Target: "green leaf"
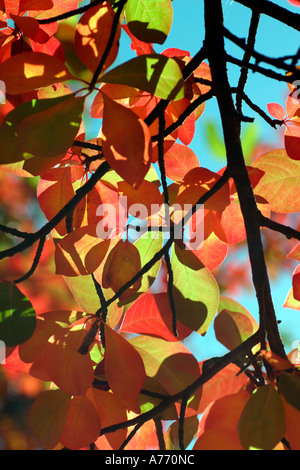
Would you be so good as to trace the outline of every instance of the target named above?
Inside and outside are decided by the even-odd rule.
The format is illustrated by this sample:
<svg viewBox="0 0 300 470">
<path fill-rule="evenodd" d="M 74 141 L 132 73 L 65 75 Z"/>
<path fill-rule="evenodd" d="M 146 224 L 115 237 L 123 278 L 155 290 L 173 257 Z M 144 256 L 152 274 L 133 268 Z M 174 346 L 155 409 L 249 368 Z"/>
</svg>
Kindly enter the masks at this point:
<svg viewBox="0 0 300 470">
<path fill-rule="evenodd" d="M 280 395 L 271 383 L 258 389 L 252 394 L 245 407 L 241 415 L 238 426 L 240 440 L 243 446 L 247 450 L 254 448 L 264 450 L 272 450 L 282 439 L 286 431 L 284 407 Z"/>
<path fill-rule="evenodd" d="M 219 289 L 216 281 L 211 273 L 196 257 L 191 251 L 181 250 L 175 245 L 171 258 L 171 262 L 174 279 L 173 288 L 174 286 L 174 295 L 177 317 L 184 326 L 188 327 L 202 335 L 206 333 L 217 311 L 219 300 Z"/>
<path fill-rule="evenodd" d="M 148 55 L 142 55 L 132 59 L 114 68 L 100 77 L 101 81 L 107 83 L 126 85 L 148 92 L 160 98 L 168 100 L 178 100 L 184 97 L 184 80 L 179 66 L 175 59 L 166 57 L 167 56 L 156 54 L 150 54 Z"/>
<path fill-rule="evenodd" d="M 234 300 L 226 297 L 221 297 L 218 311 L 219 313 L 216 317 L 214 323 L 214 327 L 217 340 L 230 350 L 232 350 L 243 342 L 255 332 L 258 328 L 257 322 L 255 320 L 248 311 L 244 307 Z"/>
<path fill-rule="evenodd" d="M 84 98 L 77 98 L 73 95 L 69 95 L 62 102 L 60 98 L 46 101 L 51 105 L 41 112 L 32 114 L 21 121 L 18 128 L 18 138 L 19 144 L 23 151 L 32 155 L 47 157 L 53 157 L 66 152 L 72 145 L 75 137 L 78 132 L 82 117 Z"/>
<path fill-rule="evenodd" d="M 300 411 L 300 378 L 287 373 L 282 373 L 278 379 L 278 386 L 279 392 L 283 395 L 287 402 L 299 411 Z"/>
<path fill-rule="evenodd" d="M 154 43 L 163 44 L 165 41 L 171 29 L 173 20 L 173 10 L 171 0 L 128 0 L 125 10 L 125 14 L 128 27 L 131 33 L 140 40 L 147 43 Z"/>
<path fill-rule="evenodd" d="M 4 164 L 18 162 L 31 157 L 30 152 L 35 145 L 42 154 L 52 154 L 55 146 L 55 153 L 58 148 L 59 152 L 63 149 L 57 147 L 61 143 L 59 135 L 63 135 L 62 140 L 69 139 L 67 143 L 69 147 L 70 138 L 69 129 L 65 137 L 64 134 L 67 130 L 68 126 L 68 115 L 63 120 L 61 112 L 57 114 L 55 113 L 68 105 L 71 95 L 66 95 L 59 98 L 34 100 L 22 103 L 7 114 L 0 128 L 0 148 L 5 149 L 1 154 L 0 164 Z M 40 122 L 40 120 L 49 109 L 52 114 L 52 127 L 49 119 Z M 72 136 L 75 131 L 74 137 L 79 129 L 75 126 L 70 126 Z M 25 149 L 20 147 L 19 136 L 21 131 L 21 143 Z M 34 124 L 34 128 L 28 127 L 28 118 L 30 125 Z M 65 123 L 66 127 L 59 128 L 58 121 L 61 126 Z M 29 133 L 27 137 L 25 132 L 27 129 Z M 82 99 L 77 102 L 82 104 Z M 28 140 L 30 146 L 27 148 Z M 74 104 L 74 96 L 72 102 Z M 77 110 L 77 106 L 73 111 Z M 69 122 L 73 122 L 72 118 Z"/>
<path fill-rule="evenodd" d="M 0 339 L 5 343 L 6 347 L 11 347 L 19 345 L 23 343 L 31 337 L 35 329 L 36 323 L 36 317 L 34 309 L 30 302 L 13 283 L 1 282 L 0 285 Z"/>
</svg>

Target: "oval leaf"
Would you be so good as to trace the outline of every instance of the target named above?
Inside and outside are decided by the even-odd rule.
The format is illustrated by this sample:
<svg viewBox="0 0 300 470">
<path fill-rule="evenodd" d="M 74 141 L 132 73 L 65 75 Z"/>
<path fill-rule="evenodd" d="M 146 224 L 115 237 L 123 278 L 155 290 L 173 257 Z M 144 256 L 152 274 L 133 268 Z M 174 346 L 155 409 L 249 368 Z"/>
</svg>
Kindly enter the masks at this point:
<svg viewBox="0 0 300 470">
<path fill-rule="evenodd" d="M 109 39 L 114 18 L 114 11 L 109 2 L 110 1 L 105 1 L 98 5 L 94 6 L 84 13 L 77 24 L 74 44 L 76 52 L 80 60 L 93 72 L 96 70 L 106 48 Z M 118 26 L 117 32 L 110 50 L 110 52 L 104 64 L 104 69 L 110 66 L 114 61 L 118 52 L 118 43 L 120 35 L 120 26 Z"/>
<path fill-rule="evenodd" d="M 71 400 L 68 412 L 66 424 L 61 437 L 60 442 L 66 447 L 71 450 L 77 450 L 88 446 L 98 438 L 101 430 L 101 425 L 99 416 L 95 407 L 91 401 L 84 395 L 80 397 L 76 397 Z"/>
<path fill-rule="evenodd" d="M 0 75 L 6 86 L 6 93 L 14 95 L 31 91 L 57 83 L 75 78 L 73 77 L 63 62 L 55 57 L 41 52 L 22 52 L 11 57 L 0 64 Z"/>
<path fill-rule="evenodd" d="M 265 173 L 255 188 L 255 194 L 261 196 L 270 203 L 270 207 L 272 211 L 281 213 L 286 212 L 296 212 L 300 211 L 299 183 L 300 171 L 300 162 L 289 157 L 284 149 L 279 150 L 274 150 L 263 155 L 255 160 L 253 167 L 258 168 Z"/>
<path fill-rule="evenodd" d="M 116 67 L 100 77 L 101 82 L 131 86 L 150 93 L 160 98 L 168 100 L 178 100 L 184 97 L 184 82 L 181 70 L 175 59 L 166 57 L 167 56 L 156 54 L 140 55 Z"/>
<path fill-rule="evenodd" d="M 240 439 L 245 450 L 251 450 L 251 448 L 263 450 L 272 450 L 281 440 L 285 433 L 285 421 L 284 406 L 280 396 L 272 384 L 259 388 L 252 394 L 245 407 L 241 415 L 238 426 Z"/>
<path fill-rule="evenodd" d="M 34 332 L 36 325 L 36 316 L 32 305 L 25 295 L 18 289 L 14 283 L 0 282 L 0 340 L 4 342 L 7 347 L 17 346 L 23 343 L 31 337 Z"/>
<path fill-rule="evenodd" d="M 66 152 L 72 145 L 75 137 L 78 132 L 81 122 L 84 103 L 84 98 L 77 98 L 73 95 L 68 95 L 65 97 L 51 100 L 47 100 L 48 107 L 43 111 L 31 115 L 22 120 L 18 127 L 18 139 L 21 149 L 27 154 L 45 157 L 53 157 Z"/>
<path fill-rule="evenodd" d="M 66 421 L 71 399 L 66 393 L 60 390 L 47 390 L 42 393 L 33 404 L 29 417 L 30 424 L 33 431 L 41 445 L 45 449 L 52 449 L 59 443 Z"/>
<path fill-rule="evenodd" d="M 130 31 L 135 37 L 144 42 L 149 43 L 154 43 L 163 44 L 167 37 L 171 29 L 173 18 L 173 10 L 171 0 L 148 0 L 147 2 L 140 0 L 128 0 L 125 8 L 125 12 L 127 24 Z"/>
<path fill-rule="evenodd" d="M 299 411 L 300 411 L 300 378 L 287 373 L 282 373 L 278 379 L 278 387 L 279 391 L 284 397 L 287 402 Z"/>
<path fill-rule="evenodd" d="M 104 104 L 102 147 L 105 158 L 111 167 L 127 182 L 136 188 L 141 184 L 150 167 L 151 155 L 151 138 L 149 129 L 145 123 L 134 112 L 115 102 L 103 94 Z"/>
<path fill-rule="evenodd" d="M 145 381 L 145 370 L 143 362 L 139 354 L 131 344 L 124 338 L 113 330 L 107 325 L 105 325 L 105 375 L 112 391 L 119 400 L 132 410 L 138 412 L 139 408 L 137 401 L 137 397 L 141 390 Z"/>
</svg>

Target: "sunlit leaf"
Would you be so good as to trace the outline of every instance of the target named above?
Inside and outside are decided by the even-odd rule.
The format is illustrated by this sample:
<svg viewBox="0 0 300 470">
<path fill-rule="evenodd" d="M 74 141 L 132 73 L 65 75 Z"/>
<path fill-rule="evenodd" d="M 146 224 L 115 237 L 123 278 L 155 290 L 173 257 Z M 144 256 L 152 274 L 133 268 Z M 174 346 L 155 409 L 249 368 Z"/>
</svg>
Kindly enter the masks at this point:
<svg viewBox="0 0 300 470">
<path fill-rule="evenodd" d="M 92 274 L 102 262 L 110 245 L 110 240 L 99 240 L 96 235 L 96 226 L 85 226 L 74 230 L 60 241 L 56 246 L 55 260 L 56 266 L 56 274 L 61 274 L 65 276 L 73 276 Z"/>
<path fill-rule="evenodd" d="M 281 440 L 285 433 L 285 422 L 284 407 L 280 396 L 272 383 L 259 388 L 252 394 L 245 407 L 242 413 L 238 424 L 240 440 L 245 450 L 249 450 L 252 448 L 263 450 L 272 450 Z"/>
<path fill-rule="evenodd" d="M 219 312 L 214 321 L 214 328 L 217 340 L 231 350 L 237 347 L 249 337 L 258 329 L 258 325 L 256 321 L 246 309 L 236 301 L 232 299 L 224 297 L 221 297 L 219 307 Z"/>
<path fill-rule="evenodd" d="M 168 100 L 178 100 L 184 97 L 184 83 L 182 74 L 178 63 L 173 59 L 163 55 L 153 54 L 148 55 L 142 55 L 128 61 L 118 66 L 100 77 L 101 82 L 118 84 L 131 86 L 150 93 L 160 98 Z"/>
<path fill-rule="evenodd" d="M 137 397 L 143 387 L 145 379 L 145 371 L 143 362 L 137 350 L 124 338 L 105 324 L 105 375 L 112 391 L 119 399 L 123 403 L 130 409 L 134 411 L 138 411 Z"/>
<path fill-rule="evenodd" d="M 99 64 L 107 45 L 109 39 L 114 17 L 114 12 L 109 1 L 105 1 L 98 5 L 92 7 L 82 15 L 77 25 L 74 44 L 76 52 L 81 61 L 94 73 Z M 119 24 L 114 41 L 104 65 L 104 69 L 110 66 L 114 61 L 118 52 L 118 43 L 120 35 L 120 26 Z"/>
<path fill-rule="evenodd" d="M 110 252 L 104 266 L 102 278 L 102 284 L 104 288 L 111 288 L 116 292 L 128 281 L 129 281 L 140 271 L 141 267 L 140 254 L 135 246 L 127 240 L 124 241 L 120 240 Z M 137 292 L 141 284 L 140 280 L 138 280 L 120 296 L 120 300 L 124 300 L 129 296 Z"/>
<path fill-rule="evenodd" d="M 219 289 L 215 279 L 208 269 L 204 266 L 192 252 L 175 247 L 172 253 L 171 262 L 174 279 L 174 297 L 178 320 L 185 326 L 192 329 L 203 335 L 207 332 L 207 330 L 217 311 L 219 299 Z"/>
<path fill-rule="evenodd" d="M 19 145 L 24 152 L 28 154 L 45 157 L 53 157 L 66 152 L 72 145 L 75 137 L 79 130 L 82 117 L 84 102 L 84 98 L 77 98 L 72 95 L 67 95 L 66 97 L 48 100 L 47 107 L 44 111 L 38 112 L 28 116 L 21 121 L 18 127 L 18 139 Z"/>
<path fill-rule="evenodd" d="M 64 446 L 71 450 L 77 450 L 90 445 L 90 444 L 96 440 L 100 433 L 101 429 L 101 424 L 99 416 L 96 409 L 91 401 L 85 395 L 78 397 L 73 397 L 70 403 L 66 423 L 60 441 Z"/>
<path fill-rule="evenodd" d="M 300 209 L 299 184 L 300 168 L 300 163 L 296 160 L 290 159 L 285 150 L 273 150 L 257 158 L 253 164 L 253 168 L 258 168 L 266 173 L 263 176 L 260 180 L 255 189 L 255 194 L 260 196 L 267 200 L 270 204 L 271 210 L 281 213 L 286 212 L 298 212 Z"/>
<path fill-rule="evenodd" d="M 171 0 L 149 0 L 145 2 L 141 0 L 128 0 L 125 10 L 126 19 L 128 27 L 132 34 L 143 42 L 152 43 L 157 43 L 162 44 L 166 39 L 171 29 L 173 18 L 173 10 Z"/>
<path fill-rule="evenodd" d="M 53 449 L 58 443 L 61 437 L 66 421 L 71 399 L 66 393 L 60 390 L 46 390 L 37 399 L 33 405 L 29 417 L 29 421 L 34 433 L 38 439 L 38 440 L 44 449 Z"/>
<path fill-rule="evenodd" d="M 104 102 L 103 129 L 102 127 L 102 145 L 104 156 L 112 168 L 127 182 L 136 188 L 141 184 L 150 167 L 151 151 L 151 145 L 149 128 L 134 112 L 118 104 L 103 94 Z M 122 121 L 122 126 L 119 125 Z"/>
<path fill-rule="evenodd" d="M 24 93 L 57 83 L 72 79 L 73 77 L 63 62 L 52 56 L 41 52 L 22 52 L 8 59 L 0 64 L 0 73 L 1 79 L 6 83 L 6 92 L 13 95 L 17 94 Z"/>
</svg>

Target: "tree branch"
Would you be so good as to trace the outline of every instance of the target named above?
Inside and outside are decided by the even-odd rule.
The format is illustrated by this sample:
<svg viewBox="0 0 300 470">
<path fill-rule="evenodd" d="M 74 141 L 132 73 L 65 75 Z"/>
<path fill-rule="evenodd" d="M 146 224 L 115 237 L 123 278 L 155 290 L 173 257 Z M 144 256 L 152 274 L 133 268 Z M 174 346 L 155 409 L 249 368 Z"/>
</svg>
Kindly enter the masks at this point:
<svg viewBox="0 0 300 470">
<path fill-rule="evenodd" d="M 278 21 L 283 23 L 288 26 L 300 31 L 300 15 L 292 12 L 273 3 L 269 1 L 265 0 L 235 0 L 236 2 L 241 4 L 257 12 L 257 13 L 264 14 Z"/>
<path fill-rule="evenodd" d="M 239 120 L 234 105 L 229 84 L 226 65 L 227 57 L 224 46 L 223 27 L 223 14 L 221 0 L 205 0 L 205 13 L 206 35 L 205 42 L 217 99 L 221 117 L 229 172 L 235 183 L 240 203 L 246 230 L 249 255 L 251 265 L 253 282 L 259 306 L 261 332 L 265 332 L 267 338 L 273 351 L 279 355 L 285 357 L 285 351 L 279 333 L 270 288 L 260 231 L 260 218 L 248 173 L 246 167 L 241 144 Z"/>
</svg>

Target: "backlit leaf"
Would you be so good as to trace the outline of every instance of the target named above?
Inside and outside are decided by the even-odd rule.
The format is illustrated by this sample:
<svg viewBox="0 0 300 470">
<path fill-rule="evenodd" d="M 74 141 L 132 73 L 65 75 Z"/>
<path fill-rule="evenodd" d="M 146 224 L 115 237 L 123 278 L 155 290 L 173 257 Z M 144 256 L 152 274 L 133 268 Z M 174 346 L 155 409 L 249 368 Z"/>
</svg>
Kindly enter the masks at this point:
<svg viewBox="0 0 300 470">
<path fill-rule="evenodd" d="M 217 340 L 231 350 L 238 346 L 254 333 L 258 329 L 258 325 L 256 321 L 244 307 L 234 300 L 226 297 L 221 297 L 219 307 L 219 312 L 214 321 L 214 328 Z"/>
<path fill-rule="evenodd" d="M 129 281 L 140 271 L 141 267 L 140 255 L 136 247 L 127 240 L 119 240 L 119 241 L 110 252 L 104 265 L 102 279 L 102 284 L 104 288 L 111 288 L 115 293 L 128 281 Z M 124 300 L 129 296 L 137 292 L 141 284 L 141 280 L 138 280 L 120 296 L 120 300 Z"/>
<path fill-rule="evenodd" d="M 27 154 L 45 157 L 53 157 L 66 152 L 72 145 L 75 137 L 78 132 L 82 117 L 84 102 L 84 98 L 77 98 L 71 94 L 65 97 L 51 100 L 48 100 L 49 107 L 43 111 L 32 114 L 21 121 L 18 128 L 18 139 L 21 149 Z"/>
<path fill-rule="evenodd" d="M 74 44 L 76 52 L 81 61 L 94 73 L 97 68 L 101 58 L 106 48 L 109 39 L 114 17 L 114 13 L 113 9 L 108 1 L 104 1 L 99 5 L 94 6 L 84 13 L 77 24 Z M 118 26 L 117 33 L 107 59 L 105 60 L 104 69 L 110 66 L 114 61 L 118 52 L 118 43 L 120 35 L 120 26 Z"/>
<path fill-rule="evenodd" d="M 150 0 L 146 1 L 138 0 L 128 0 L 125 8 L 125 12 L 127 24 L 130 31 L 135 37 L 146 43 L 156 43 L 163 44 L 171 29 L 173 18 L 173 10 L 171 0 Z"/>
<path fill-rule="evenodd" d="M 32 305 L 26 296 L 18 289 L 14 283 L 0 282 L 0 340 L 4 342 L 6 347 L 15 346 L 23 343 L 31 337 L 34 332 L 36 325 L 36 316 Z"/>
<path fill-rule="evenodd" d="M 257 158 L 253 164 L 253 168 L 258 168 L 265 172 L 255 188 L 255 194 L 261 196 L 269 202 L 271 210 L 281 213 L 286 212 L 296 212 L 300 211 L 299 183 L 300 171 L 300 162 L 289 157 L 284 149 L 279 150 L 273 150 Z"/>
<path fill-rule="evenodd" d="M 56 268 L 56 274 L 61 274 L 65 276 L 72 276 L 87 275 L 93 273 L 102 262 L 110 245 L 110 240 L 100 240 L 96 235 L 96 226 L 85 226 L 74 230 L 60 241 L 56 246 L 55 258 Z"/>
<path fill-rule="evenodd" d="M 41 445 L 45 449 L 53 449 L 59 442 L 66 422 L 71 399 L 69 395 L 60 390 L 46 390 L 36 400 L 32 407 L 29 417 L 29 421 L 34 433 Z"/>
<path fill-rule="evenodd" d="M 23 52 L 13 56 L 0 64 L 0 73 L 1 79 L 6 83 L 6 92 L 13 95 L 17 94 L 24 93 L 57 83 L 72 79 L 74 78 L 69 71 L 63 62 L 53 56 L 39 52 Z"/>
<path fill-rule="evenodd" d="M 51 380 L 62 390 L 70 395 L 76 396 L 84 394 L 86 391 L 92 384 L 94 377 L 93 363 L 92 362 L 89 355 L 82 355 L 75 350 L 69 347 L 63 347 L 58 344 L 51 344 L 49 343 L 47 347 L 47 357 L 46 370 Z"/>
<path fill-rule="evenodd" d="M 172 253 L 171 262 L 174 278 L 174 297 L 178 320 L 185 326 L 203 335 L 207 332 L 207 330 L 217 311 L 219 299 L 219 289 L 215 279 L 208 269 L 204 266 L 192 252 L 185 250 L 180 250 L 176 245 Z"/>
<path fill-rule="evenodd" d="M 120 401 L 130 409 L 134 411 L 138 411 L 139 407 L 137 403 L 137 397 L 143 387 L 145 379 L 145 370 L 143 362 L 137 350 L 124 338 L 113 330 L 107 325 L 105 325 L 105 375 L 112 391 Z"/>
<path fill-rule="evenodd" d="M 272 383 L 259 388 L 252 394 L 245 407 L 242 413 L 238 424 L 240 440 L 245 450 L 249 450 L 252 448 L 263 450 L 272 450 L 281 440 L 285 433 L 285 416 L 283 403 L 279 394 L 274 387 Z"/>
<path fill-rule="evenodd" d="M 287 402 L 299 411 L 300 411 L 300 377 L 296 376 L 283 372 L 278 378 L 278 387 L 280 394 L 282 394 Z"/>
<path fill-rule="evenodd" d="M 177 393 L 185 388 L 189 384 L 196 380 L 200 374 L 200 368 L 195 358 L 185 346 L 179 342 L 168 342 L 159 338 L 149 337 L 141 335 L 131 339 L 130 342 L 137 350 L 141 356 L 145 365 L 146 375 L 151 378 L 160 383 L 169 394 Z"/>
<path fill-rule="evenodd" d="M 102 127 L 102 145 L 104 156 L 111 167 L 127 182 L 136 188 L 141 184 L 150 167 L 151 153 L 151 141 L 149 128 L 134 112 L 118 104 L 103 94 L 104 102 L 103 129 Z M 122 126 L 119 125 L 122 121 Z"/>
<path fill-rule="evenodd" d="M 300 159 L 300 127 L 295 125 L 296 126 L 287 126 L 285 131 L 284 138 L 285 145 L 286 151 L 288 155 L 291 159 L 299 161 Z"/>
<path fill-rule="evenodd" d="M 60 441 L 66 447 L 71 450 L 77 450 L 88 446 L 98 438 L 101 430 L 101 424 L 99 416 L 95 407 L 86 395 L 78 397 L 73 397 L 70 403 L 66 423 Z"/>
<path fill-rule="evenodd" d="M 118 84 L 131 86 L 150 93 L 160 98 L 168 100 L 178 100 L 184 97 L 184 80 L 179 65 L 173 58 L 169 58 L 163 55 L 155 54 L 142 55 L 132 59 L 118 66 L 100 77 L 101 82 Z"/>
</svg>

